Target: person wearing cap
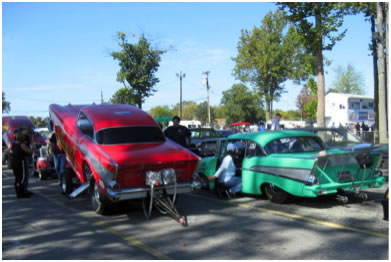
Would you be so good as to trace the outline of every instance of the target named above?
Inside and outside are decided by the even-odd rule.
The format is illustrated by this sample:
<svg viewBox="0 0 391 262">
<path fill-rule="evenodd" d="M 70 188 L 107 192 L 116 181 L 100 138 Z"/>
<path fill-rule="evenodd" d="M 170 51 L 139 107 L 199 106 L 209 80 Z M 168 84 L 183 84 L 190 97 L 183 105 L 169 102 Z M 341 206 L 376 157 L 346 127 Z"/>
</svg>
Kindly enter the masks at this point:
<svg viewBox="0 0 391 262">
<path fill-rule="evenodd" d="M 235 177 L 236 171 L 236 167 L 233 160 L 233 157 L 235 153 L 235 146 L 232 142 L 227 145 L 227 154 L 224 158 L 219 168 L 214 175 L 207 178 L 211 181 L 218 179 L 218 182 L 225 185 L 227 187 L 229 187 L 229 193 L 234 197 L 237 193 L 241 192 L 242 185 L 241 178 L 236 176 Z"/>
<path fill-rule="evenodd" d="M 184 147 L 188 147 L 191 143 L 191 133 L 189 129 L 184 126 L 180 125 L 179 126 L 180 120 L 179 116 L 174 116 L 172 120 L 174 125 L 169 127 L 164 131 L 164 135 L 178 144 L 182 145 Z"/>
<path fill-rule="evenodd" d="M 25 173 L 24 186 L 24 190 L 26 195 L 33 195 L 33 192 L 29 191 L 28 189 L 30 173 L 30 166 L 32 162 L 32 154 L 33 150 L 30 151 L 32 152 L 28 152 L 24 151 L 24 167 Z M 32 134 L 32 128 L 29 126 L 24 126 L 21 130 L 20 132 L 24 137 L 23 145 L 24 143 L 28 148 L 32 148 L 32 142 L 31 144 Z"/>
</svg>

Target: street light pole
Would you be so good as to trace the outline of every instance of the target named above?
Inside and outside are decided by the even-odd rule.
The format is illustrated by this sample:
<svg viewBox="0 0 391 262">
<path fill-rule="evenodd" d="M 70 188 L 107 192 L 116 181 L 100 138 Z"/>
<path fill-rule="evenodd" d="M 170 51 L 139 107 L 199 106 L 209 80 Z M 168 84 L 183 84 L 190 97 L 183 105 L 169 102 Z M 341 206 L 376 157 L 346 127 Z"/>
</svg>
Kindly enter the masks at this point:
<svg viewBox="0 0 391 262">
<path fill-rule="evenodd" d="M 176 76 L 179 77 L 180 81 L 180 109 L 179 113 L 181 120 L 182 118 L 182 78 L 186 77 L 185 76 L 185 73 L 183 73 L 183 75 L 181 70 L 179 74 L 177 72 Z"/>
</svg>

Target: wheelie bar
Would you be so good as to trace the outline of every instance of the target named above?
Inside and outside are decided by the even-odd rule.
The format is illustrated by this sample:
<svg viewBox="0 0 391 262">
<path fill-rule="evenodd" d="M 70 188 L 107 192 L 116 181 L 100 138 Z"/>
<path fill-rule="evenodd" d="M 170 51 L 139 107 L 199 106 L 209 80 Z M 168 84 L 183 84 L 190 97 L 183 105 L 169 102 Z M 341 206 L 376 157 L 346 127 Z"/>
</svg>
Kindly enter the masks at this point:
<svg viewBox="0 0 391 262">
<path fill-rule="evenodd" d="M 168 195 L 164 196 L 153 197 L 154 204 L 156 207 L 162 210 L 172 217 L 172 218 L 180 224 L 184 226 L 187 226 L 187 221 L 186 217 L 182 216 L 180 216 L 172 201 Z"/>
</svg>

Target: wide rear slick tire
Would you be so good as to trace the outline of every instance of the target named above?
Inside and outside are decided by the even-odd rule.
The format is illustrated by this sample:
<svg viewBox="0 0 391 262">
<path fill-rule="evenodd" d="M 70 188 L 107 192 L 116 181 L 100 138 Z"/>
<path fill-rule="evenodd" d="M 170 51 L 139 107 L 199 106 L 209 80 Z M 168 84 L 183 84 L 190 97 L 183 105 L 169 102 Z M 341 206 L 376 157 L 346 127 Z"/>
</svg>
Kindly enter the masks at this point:
<svg viewBox="0 0 391 262">
<path fill-rule="evenodd" d="M 61 180 L 61 185 L 62 193 L 66 195 L 66 196 L 72 193 L 73 191 L 73 182 L 72 184 L 73 172 L 69 169 L 65 169 L 62 175 Z"/>
<path fill-rule="evenodd" d="M 97 214 L 104 215 L 109 213 L 112 208 L 114 203 L 111 202 L 100 190 L 97 184 L 94 180 L 95 179 L 91 179 L 90 186 L 90 197 L 92 208 Z"/>
<path fill-rule="evenodd" d="M 271 202 L 280 204 L 285 203 L 289 196 L 289 194 L 280 188 L 272 184 L 266 184 L 262 186 L 262 190 L 265 194 L 266 196 Z"/>
</svg>

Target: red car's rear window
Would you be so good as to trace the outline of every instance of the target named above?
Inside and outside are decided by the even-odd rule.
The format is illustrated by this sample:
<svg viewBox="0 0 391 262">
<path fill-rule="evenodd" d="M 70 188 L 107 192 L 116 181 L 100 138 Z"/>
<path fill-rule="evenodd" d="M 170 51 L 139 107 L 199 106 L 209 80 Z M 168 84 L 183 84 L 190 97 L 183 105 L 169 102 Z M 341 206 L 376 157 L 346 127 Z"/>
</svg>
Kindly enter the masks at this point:
<svg viewBox="0 0 391 262">
<path fill-rule="evenodd" d="M 106 145 L 121 144 L 146 143 L 155 143 L 164 142 L 165 138 L 160 128 L 152 126 L 134 126 L 132 127 L 124 127 L 108 128 L 100 130 L 96 134 L 96 140 L 98 144 Z"/>
</svg>

